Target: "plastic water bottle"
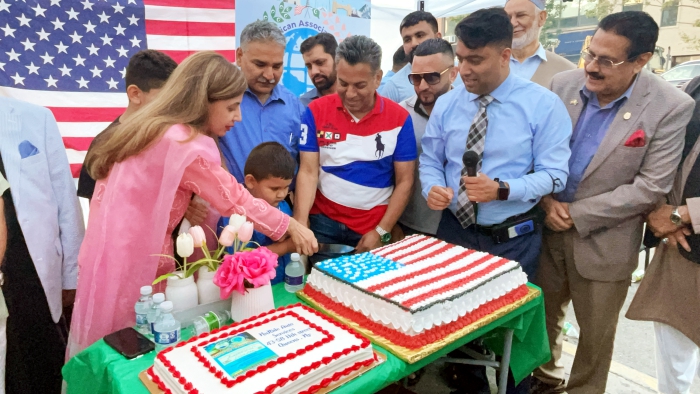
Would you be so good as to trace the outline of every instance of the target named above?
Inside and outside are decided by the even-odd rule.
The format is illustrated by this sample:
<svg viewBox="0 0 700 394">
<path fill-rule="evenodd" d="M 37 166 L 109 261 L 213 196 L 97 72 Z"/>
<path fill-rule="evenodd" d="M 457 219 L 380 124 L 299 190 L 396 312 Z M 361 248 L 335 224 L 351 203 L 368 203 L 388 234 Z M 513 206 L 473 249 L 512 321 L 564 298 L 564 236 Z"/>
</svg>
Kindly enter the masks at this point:
<svg viewBox="0 0 700 394">
<path fill-rule="evenodd" d="M 144 286 L 140 288 L 140 292 L 141 296 L 135 305 L 135 311 L 137 331 L 145 335 L 150 333 L 150 330 L 147 319 L 147 315 L 152 303 L 151 292 L 152 294 L 152 286 Z"/>
<path fill-rule="evenodd" d="M 231 320 L 231 316 L 230 311 L 226 310 L 222 310 L 220 311 L 211 311 L 204 314 L 195 318 L 193 322 L 196 335 L 198 335 L 223 327 L 227 322 Z"/>
<path fill-rule="evenodd" d="M 285 289 L 289 292 L 294 293 L 303 289 L 304 283 L 304 274 L 305 270 L 303 265 L 300 261 L 300 255 L 297 253 L 291 253 L 291 261 L 286 265 L 285 270 Z"/>
<path fill-rule="evenodd" d="M 562 333 L 567 336 L 573 338 L 578 339 L 579 337 L 579 333 L 575 327 L 569 322 L 567 322 L 569 321 L 565 322 L 562 329 Z"/>
<path fill-rule="evenodd" d="M 154 326 L 154 336 L 156 347 L 156 351 L 160 352 L 164 349 L 175 345 L 180 341 L 181 331 L 181 323 L 172 316 L 173 305 L 171 301 L 165 301 L 160 304 L 160 315 Z"/>
<path fill-rule="evenodd" d="M 160 315 L 159 307 L 161 303 L 165 301 L 165 295 L 162 293 L 155 293 L 152 298 L 152 305 L 148 312 L 147 316 L 147 320 L 149 325 L 150 334 L 154 334 L 154 326 L 157 319 Z"/>
</svg>

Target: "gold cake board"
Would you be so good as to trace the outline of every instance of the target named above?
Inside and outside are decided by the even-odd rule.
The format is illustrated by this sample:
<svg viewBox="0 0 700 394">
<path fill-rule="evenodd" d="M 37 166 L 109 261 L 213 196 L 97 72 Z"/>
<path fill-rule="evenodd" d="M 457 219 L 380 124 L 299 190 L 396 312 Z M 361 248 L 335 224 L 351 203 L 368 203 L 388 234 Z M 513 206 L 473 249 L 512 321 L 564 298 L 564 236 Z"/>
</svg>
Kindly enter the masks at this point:
<svg viewBox="0 0 700 394">
<path fill-rule="evenodd" d="M 325 394 L 330 392 L 350 381 L 360 376 L 370 370 L 386 361 L 386 356 L 380 352 L 374 351 L 374 353 L 377 358 L 377 362 L 365 367 L 363 367 L 349 375 L 325 388 L 320 389 L 315 393 L 320 394 Z M 151 394 L 165 394 L 149 377 L 146 369 L 138 375 L 140 380 Z"/>
<path fill-rule="evenodd" d="M 522 306 L 535 299 L 539 296 L 540 290 L 528 286 L 528 292 L 525 296 L 514 303 L 501 308 L 477 321 L 462 328 L 448 335 L 444 338 L 438 341 L 414 350 L 400 346 L 381 336 L 375 334 L 370 330 L 363 327 L 349 319 L 338 315 L 334 312 L 325 309 L 312 298 L 302 291 L 298 292 L 297 296 L 315 308 L 332 317 L 336 320 L 356 330 L 371 340 L 392 353 L 405 362 L 412 364 L 426 357 L 457 340 L 480 328 L 485 326 L 517 309 Z"/>
</svg>

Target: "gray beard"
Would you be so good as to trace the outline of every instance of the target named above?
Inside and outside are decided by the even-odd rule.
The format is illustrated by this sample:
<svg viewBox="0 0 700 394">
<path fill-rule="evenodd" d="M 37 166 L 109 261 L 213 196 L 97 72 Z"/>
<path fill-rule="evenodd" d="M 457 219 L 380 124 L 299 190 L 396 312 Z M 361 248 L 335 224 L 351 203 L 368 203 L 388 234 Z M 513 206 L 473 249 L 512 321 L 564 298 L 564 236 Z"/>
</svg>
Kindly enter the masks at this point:
<svg viewBox="0 0 700 394">
<path fill-rule="evenodd" d="M 519 50 L 524 48 L 528 45 L 534 41 L 538 40 L 540 33 L 540 28 L 536 24 L 532 24 L 534 25 L 528 30 L 524 36 L 518 38 L 514 38 L 512 44 L 513 49 Z"/>
</svg>

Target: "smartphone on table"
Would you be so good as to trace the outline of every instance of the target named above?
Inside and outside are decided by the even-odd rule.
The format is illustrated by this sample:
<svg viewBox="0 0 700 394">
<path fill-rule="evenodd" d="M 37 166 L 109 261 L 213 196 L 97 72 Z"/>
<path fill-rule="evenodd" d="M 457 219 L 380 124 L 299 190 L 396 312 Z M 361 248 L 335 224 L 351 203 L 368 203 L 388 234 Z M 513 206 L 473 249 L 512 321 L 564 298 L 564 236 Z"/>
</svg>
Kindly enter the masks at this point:
<svg viewBox="0 0 700 394">
<path fill-rule="evenodd" d="M 128 327 L 107 335 L 104 338 L 105 342 L 114 349 L 128 359 L 132 359 L 149 352 L 155 350 L 155 344 L 143 335 L 131 327 Z"/>
</svg>

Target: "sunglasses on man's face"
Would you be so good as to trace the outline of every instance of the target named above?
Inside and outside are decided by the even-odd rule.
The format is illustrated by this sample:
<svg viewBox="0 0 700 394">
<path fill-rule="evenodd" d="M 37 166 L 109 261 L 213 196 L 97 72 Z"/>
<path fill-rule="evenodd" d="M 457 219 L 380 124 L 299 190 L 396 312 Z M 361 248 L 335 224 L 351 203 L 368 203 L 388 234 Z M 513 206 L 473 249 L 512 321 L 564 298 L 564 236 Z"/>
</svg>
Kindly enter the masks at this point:
<svg viewBox="0 0 700 394">
<path fill-rule="evenodd" d="M 432 85 L 438 84 L 440 82 L 441 76 L 451 68 L 454 66 L 450 66 L 441 72 L 416 73 L 409 73 L 408 78 L 410 83 L 415 86 L 419 86 L 422 80 L 425 80 L 427 84 Z"/>
</svg>

